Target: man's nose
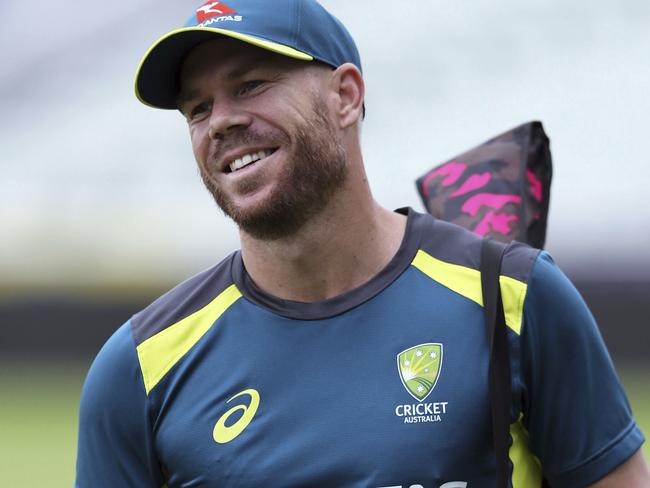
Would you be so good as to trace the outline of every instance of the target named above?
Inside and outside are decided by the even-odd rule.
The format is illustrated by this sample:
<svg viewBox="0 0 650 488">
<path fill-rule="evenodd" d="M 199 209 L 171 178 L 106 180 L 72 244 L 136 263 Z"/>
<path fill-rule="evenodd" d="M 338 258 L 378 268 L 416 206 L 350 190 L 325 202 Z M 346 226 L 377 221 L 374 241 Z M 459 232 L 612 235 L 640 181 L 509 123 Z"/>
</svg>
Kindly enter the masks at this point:
<svg viewBox="0 0 650 488">
<path fill-rule="evenodd" d="M 249 126 L 251 122 L 251 116 L 247 113 L 236 106 L 236 104 L 223 101 L 213 105 L 209 123 L 209 135 L 210 139 L 218 139 L 226 134 L 231 130 L 237 128 L 243 128 Z"/>
</svg>

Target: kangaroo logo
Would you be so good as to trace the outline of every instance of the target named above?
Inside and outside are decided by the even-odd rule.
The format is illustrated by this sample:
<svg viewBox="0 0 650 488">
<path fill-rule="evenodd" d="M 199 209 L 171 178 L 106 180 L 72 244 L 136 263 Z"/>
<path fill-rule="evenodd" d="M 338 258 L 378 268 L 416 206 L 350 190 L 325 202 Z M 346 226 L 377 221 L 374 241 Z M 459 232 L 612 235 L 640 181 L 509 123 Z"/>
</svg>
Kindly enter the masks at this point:
<svg viewBox="0 0 650 488">
<path fill-rule="evenodd" d="M 207 20 L 213 17 L 236 13 L 236 11 L 226 5 L 222 2 L 218 1 L 208 1 L 196 10 L 198 23 L 202 23 Z"/>
</svg>

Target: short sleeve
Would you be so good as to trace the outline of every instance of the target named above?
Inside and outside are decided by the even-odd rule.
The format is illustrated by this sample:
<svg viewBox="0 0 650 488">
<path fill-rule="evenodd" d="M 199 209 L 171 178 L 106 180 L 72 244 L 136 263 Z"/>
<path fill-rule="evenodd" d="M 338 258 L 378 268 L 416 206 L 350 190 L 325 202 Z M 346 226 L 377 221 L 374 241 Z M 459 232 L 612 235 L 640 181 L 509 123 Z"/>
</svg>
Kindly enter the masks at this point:
<svg viewBox="0 0 650 488">
<path fill-rule="evenodd" d="M 524 384 L 524 424 L 528 431 L 531 451 L 540 459 L 545 476 L 552 487 L 581 487 L 597 481 L 626 460 L 639 449 L 645 439 L 635 422 L 628 402 L 593 316 L 575 288 L 555 265 L 547 253 L 542 252 L 535 263 L 529 283 L 524 308 L 524 322 L 522 330 L 522 369 Z"/>
<path fill-rule="evenodd" d="M 125 487 L 158 488 L 164 484 L 153 446 L 147 402 L 129 322 L 126 322 L 106 343 L 92 364 L 83 387 L 80 405 L 77 459 L 75 488 Z"/>
</svg>

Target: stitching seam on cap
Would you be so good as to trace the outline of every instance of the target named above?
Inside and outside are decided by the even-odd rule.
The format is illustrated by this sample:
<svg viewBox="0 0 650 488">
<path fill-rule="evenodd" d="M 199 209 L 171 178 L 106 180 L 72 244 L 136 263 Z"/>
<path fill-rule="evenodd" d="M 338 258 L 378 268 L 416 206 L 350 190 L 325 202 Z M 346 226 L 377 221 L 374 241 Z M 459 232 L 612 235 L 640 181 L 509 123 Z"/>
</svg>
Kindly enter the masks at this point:
<svg viewBox="0 0 650 488">
<path fill-rule="evenodd" d="M 299 0 L 296 4 L 295 12 L 296 18 L 296 25 L 297 27 L 293 35 L 292 43 L 295 48 L 301 51 L 303 50 L 303 46 L 298 46 L 298 40 L 299 36 L 298 34 L 301 30 L 302 10 L 302 6 L 303 2 Z"/>
</svg>

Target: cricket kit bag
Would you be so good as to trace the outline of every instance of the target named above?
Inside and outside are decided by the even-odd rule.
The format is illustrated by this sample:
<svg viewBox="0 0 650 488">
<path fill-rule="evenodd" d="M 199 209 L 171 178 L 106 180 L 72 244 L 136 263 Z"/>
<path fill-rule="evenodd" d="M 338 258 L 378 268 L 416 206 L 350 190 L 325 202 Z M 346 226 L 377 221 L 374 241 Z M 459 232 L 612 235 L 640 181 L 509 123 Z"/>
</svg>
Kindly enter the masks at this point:
<svg viewBox="0 0 650 488">
<path fill-rule="evenodd" d="M 540 122 L 529 122 L 506 132 L 430 170 L 416 182 L 418 191 L 429 213 L 437 218 L 458 224 L 480 235 L 507 243 L 513 240 L 527 243 L 536 248 L 544 248 L 552 171 L 552 165 L 548 139 Z"/>
<path fill-rule="evenodd" d="M 433 216 L 462 226 L 484 237 L 480 267 L 487 340 L 490 354 L 489 383 L 493 436 L 498 488 L 507 488 L 511 385 L 507 335 L 499 282 L 501 260 L 508 243 L 517 240 L 542 249 L 545 241 L 552 172 L 552 165 L 549 141 L 540 122 L 529 122 L 502 134 L 434 168 L 416 181 L 419 193 L 427 209 Z"/>
</svg>

